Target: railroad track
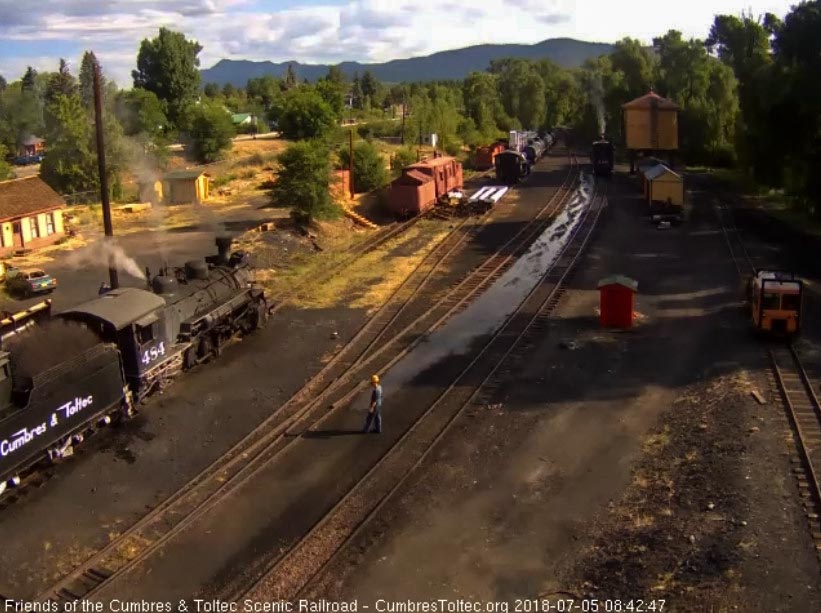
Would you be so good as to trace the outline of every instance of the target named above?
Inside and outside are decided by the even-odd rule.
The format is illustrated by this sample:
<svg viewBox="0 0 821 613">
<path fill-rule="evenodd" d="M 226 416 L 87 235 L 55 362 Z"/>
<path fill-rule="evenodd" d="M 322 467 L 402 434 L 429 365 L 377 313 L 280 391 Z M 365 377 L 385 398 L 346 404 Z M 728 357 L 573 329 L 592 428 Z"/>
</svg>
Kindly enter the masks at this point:
<svg viewBox="0 0 821 613">
<path fill-rule="evenodd" d="M 389 501 L 393 500 L 407 480 L 446 434 L 459 416 L 487 405 L 504 379 L 510 376 L 513 361 L 522 359 L 524 351 L 545 336 L 551 315 L 565 291 L 564 287 L 590 238 L 606 201 L 606 194 L 595 195 L 558 258 L 523 302 L 484 346 L 457 378 L 341 500 L 292 547 L 276 558 L 250 588 L 236 584 L 217 594 L 206 594 L 230 601 L 249 599 L 259 601 L 302 598 L 312 582 L 320 576 L 355 538 L 367 529 L 369 524 Z"/>
<path fill-rule="evenodd" d="M 821 563 L 821 425 L 821 406 L 810 377 L 800 358 L 799 352 L 791 341 L 767 347 L 772 373 L 772 384 L 783 403 L 791 429 L 797 457 L 793 458 L 793 469 L 816 551 Z M 755 263 L 734 221 L 731 210 L 723 204 L 720 208 L 720 222 L 730 253 L 740 277 L 755 274 L 756 268 Z"/>
<path fill-rule="evenodd" d="M 786 407 L 799 459 L 795 464 L 794 471 L 809 523 L 816 552 L 821 560 L 821 488 L 819 480 L 821 476 L 821 405 L 808 375 L 794 346 L 789 345 L 769 348 L 769 354 L 777 386 Z"/>
<path fill-rule="evenodd" d="M 297 426 L 306 427 L 314 425 L 331 414 L 332 410 L 315 416 L 317 408 L 339 408 L 360 390 L 365 373 L 380 371 L 398 361 L 429 331 L 466 306 L 473 296 L 501 274 L 545 227 L 571 194 L 577 162 L 573 156 L 570 169 L 563 185 L 529 223 L 463 280 L 436 300 L 428 282 L 441 263 L 454 253 L 475 228 L 465 228 L 465 220 L 426 257 L 386 303 L 334 358 L 300 391 L 241 441 L 199 475 L 68 575 L 39 594 L 37 600 L 69 601 L 90 597 L 113 576 L 134 566 L 216 504 L 229 492 L 240 486 L 281 453 L 290 443 L 300 439 L 287 436 Z M 407 307 L 411 301 L 426 304 L 426 310 L 420 316 Z"/>
<path fill-rule="evenodd" d="M 402 235 L 422 220 L 435 218 L 446 219 L 453 219 L 438 208 L 434 207 L 424 213 L 403 221 L 397 222 L 378 230 L 350 247 L 346 252 L 347 257 L 342 263 L 325 273 L 323 279 L 330 279 L 337 273 L 352 263 L 358 258 L 377 249 L 391 240 Z M 268 312 L 272 314 L 283 308 L 289 296 L 278 298 Z M 488 176 L 492 169 L 478 174 L 472 180 Z"/>
</svg>

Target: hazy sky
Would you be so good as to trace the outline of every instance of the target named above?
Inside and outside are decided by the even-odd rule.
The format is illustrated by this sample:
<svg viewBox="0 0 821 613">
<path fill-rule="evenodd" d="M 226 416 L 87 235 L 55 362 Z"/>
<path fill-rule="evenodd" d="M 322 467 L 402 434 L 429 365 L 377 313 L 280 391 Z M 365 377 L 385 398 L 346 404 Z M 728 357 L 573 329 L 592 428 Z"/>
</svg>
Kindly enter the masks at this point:
<svg viewBox="0 0 821 613">
<path fill-rule="evenodd" d="M 0 0 L 0 72 L 9 82 L 18 78 L 29 64 L 40 70 L 55 70 L 60 57 L 65 57 L 76 71 L 83 49 L 94 49 L 107 74 L 128 88 L 140 41 L 164 25 L 182 31 L 202 44 L 201 65 L 207 68 L 221 58 L 332 63 L 345 60 L 382 61 L 482 43 L 531 43 L 554 37 L 571 37 L 584 40 L 611 42 L 628 35 L 649 42 L 654 36 L 676 27 L 688 36 L 705 37 L 715 13 L 770 12 L 783 16 L 794 2 L 773 0 L 652 0 L 353 0 Z"/>
</svg>

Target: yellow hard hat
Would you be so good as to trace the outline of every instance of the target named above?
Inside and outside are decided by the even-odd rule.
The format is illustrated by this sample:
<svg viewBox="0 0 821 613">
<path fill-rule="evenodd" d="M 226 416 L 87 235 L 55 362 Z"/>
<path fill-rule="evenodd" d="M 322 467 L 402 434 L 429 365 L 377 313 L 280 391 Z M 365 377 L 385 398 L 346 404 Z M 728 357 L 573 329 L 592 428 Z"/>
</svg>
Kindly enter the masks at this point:
<svg viewBox="0 0 821 613">
<path fill-rule="evenodd" d="M 374 383 L 379 383 L 380 380 L 378 375 L 374 374 L 373 376 L 372 374 L 371 381 Z"/>
</svg>

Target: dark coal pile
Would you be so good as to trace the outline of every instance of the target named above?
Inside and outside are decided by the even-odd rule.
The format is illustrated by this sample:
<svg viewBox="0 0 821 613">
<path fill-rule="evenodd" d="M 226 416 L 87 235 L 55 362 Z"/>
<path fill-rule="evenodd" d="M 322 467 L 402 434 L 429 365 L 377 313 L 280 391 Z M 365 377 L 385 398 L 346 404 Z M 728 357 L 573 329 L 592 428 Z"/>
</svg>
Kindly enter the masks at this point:
<svg viewBox="0 0 821 613">
<path fill-rule="evenodd" d="M 3 348 L 11 354 L 12 373 L 16 388 L 27 387 L 36 375 L 76 356 L 100 342 L 99 338 L 87 328 L 80 324 L 58 320 L 51 320 L 8 340 Z"/>
</svg>

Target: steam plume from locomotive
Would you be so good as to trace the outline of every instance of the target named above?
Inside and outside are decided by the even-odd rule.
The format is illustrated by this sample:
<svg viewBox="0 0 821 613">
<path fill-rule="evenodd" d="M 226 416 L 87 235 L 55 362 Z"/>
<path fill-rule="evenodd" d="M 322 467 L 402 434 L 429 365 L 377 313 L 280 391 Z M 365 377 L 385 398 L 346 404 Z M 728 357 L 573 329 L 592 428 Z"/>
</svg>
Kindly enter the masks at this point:
<svg viewBox="0 0 821 613">
<path fill-rule="evenodd" d="M 136 261 L 126 254 L 125 250 L 120 245 L 110 240 L 102 239 L 85 248 L 72 253 L 67 260 L 70 266 L 77 268 L 95 264 L 107 265 L 109 261 L 113 260 L 117 268 L 131 276 L 141 280 L 146 281 L 145 273 Z"/>
</svg>

